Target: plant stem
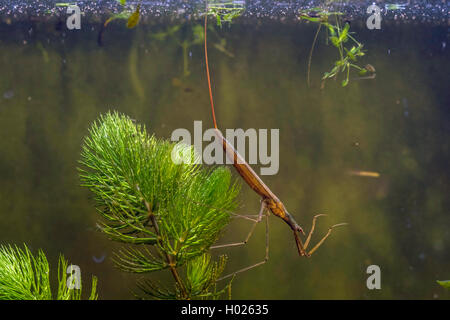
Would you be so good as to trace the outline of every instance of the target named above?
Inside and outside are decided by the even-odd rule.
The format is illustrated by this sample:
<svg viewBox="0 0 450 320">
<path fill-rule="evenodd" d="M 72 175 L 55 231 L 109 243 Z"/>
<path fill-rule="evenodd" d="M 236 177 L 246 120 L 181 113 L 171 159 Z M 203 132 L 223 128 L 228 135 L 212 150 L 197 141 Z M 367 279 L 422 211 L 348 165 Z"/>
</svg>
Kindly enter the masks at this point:
<svg viewBox="0 0 450 320">
<path fill-rule="evenodd" d="M 180 289 L 181 293 L 183 299 L 188 299 L 188 297 L 186 289 L 176 269 L 172 256 L 167 253 L 164 253 L 171 272 Z M 149 203 L 145 201 L 145 205 L 146 205 L 148 211 L 148 215 L 151 220 L 157 235 L 158 242 L 161 246 L 160 240 L 161 242 L 159 227 L 157 222 L 155 216 L 151 210 Z"/>
<path fill-rule="evenodd" d="M 189 44 L 186 40 L 180 45 L 182 46 L 183 54 L 183 76 L 185 77 L 189 76 L 190 73 L 188 67 L 188 48 Z"/>
<path fill-rule="evenodd" d="M 359 65 L 352 64 L 348 64 L 351 66 L 361 71 L 361 70 L 365 70 L 365 69 L 358 66 Z"/>
<path fill-rule="evenodd" d="M 312 56 L 314 49 L 318 36 L 319 33 L 322 25 L 322 23 L 320 23 L 315 35 L 311 49 L 309 55 L 308 63 L 307 80 L 308 87 L 310 87 L 310 72 L 311 66 Z"/>
</svg>

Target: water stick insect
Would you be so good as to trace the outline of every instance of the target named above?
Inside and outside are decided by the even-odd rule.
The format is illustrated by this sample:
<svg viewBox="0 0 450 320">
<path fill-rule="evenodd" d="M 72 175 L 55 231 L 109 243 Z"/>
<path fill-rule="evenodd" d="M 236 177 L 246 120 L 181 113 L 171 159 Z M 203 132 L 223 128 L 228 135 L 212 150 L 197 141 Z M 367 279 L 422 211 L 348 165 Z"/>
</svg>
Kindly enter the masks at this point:
<svg viewBox="0 0 450 320">
<path fill-rule="evenodd" d="M 207 41 L 207 14 L 205 14 L 204 23 L 204 46 L 206 71 L 209 93 L 212 117 L 216 136 L 221 143 L 224 151 L 236 170 L 243 179 L 261 198 L 261 205 L 259 213 L 255 218 L 244 217 L 254 222 L 251 229 L 244 241 L 233 243 L 217 245 L 210 247 L 213 249 L 245 245 L 253 233 L 257 224 L 262 221 L 264 215 L 266 222 L 266 247 L 264 260 L 242 269 L 236 271 L 219 279 L 219 280 L 227 278 L 261 265 L 267 262 L 269 257 L 268 218 L 270 212 L 287 223 L 293 232 L 294 237 L 299 255 L 305 257 L 310 257 L 322 244 L 331 234 L 333 228 L 347 224 L 345 223 L 336 224 L 330 227 L 325 235 L 313 248 L 308 251 L 307 249 L 314 231 L 317 218 L 325 214 L 319 214 L 314 216 L 312 222 L 312 226 L 304 243 L 300 235 L 306 236 L 305 232 L 288 212 L 284 205 L 262 180 L 238 152 L 233 147 L 222 134 L 218 128 L 216 120 L 208 60 Z"/>
</svg>

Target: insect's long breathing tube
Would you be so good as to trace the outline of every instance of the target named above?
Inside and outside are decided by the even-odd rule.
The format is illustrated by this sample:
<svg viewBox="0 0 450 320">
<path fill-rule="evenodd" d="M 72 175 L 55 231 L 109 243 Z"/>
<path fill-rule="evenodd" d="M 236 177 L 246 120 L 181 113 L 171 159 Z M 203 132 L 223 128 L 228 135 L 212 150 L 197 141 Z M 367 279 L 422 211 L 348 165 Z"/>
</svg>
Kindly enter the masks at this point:
<svg viewBox="0 0 450 320">
<path fill-rule="evenodd" d="M 214 104 L 213 99 L 211 83 L 209 68 L 208 60 L 207 45 L 207 28 L 208 8 L 208 3 L 206 0 L 206 6 L 204 24 L 204 40 L 205 60 L 207 77 L 209 92 L 211 108 L 214 127 L 216 129 L 218 129 L 215 116 Z"/>
</svg>

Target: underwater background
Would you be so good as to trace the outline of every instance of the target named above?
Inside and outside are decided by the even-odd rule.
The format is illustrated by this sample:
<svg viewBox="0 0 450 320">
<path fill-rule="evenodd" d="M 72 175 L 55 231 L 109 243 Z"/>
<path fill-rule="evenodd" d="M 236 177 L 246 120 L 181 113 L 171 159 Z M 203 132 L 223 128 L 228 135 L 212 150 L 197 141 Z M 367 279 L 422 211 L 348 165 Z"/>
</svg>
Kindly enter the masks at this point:
<svg viewBox="0 0 450 320">
<path fill-rule="evenodd" d="M 337 54 L 320 33 L 312 56 L 310 87 L 307 83 L 308 56 L 318 26 L 299 21 L 296 17 L 299 8 L 310 8 L 325 1 L 247 1 L 245 14 L 219 29 L 210 19 L 209 57 L 219 128 L 280 128 L 280 168 L 277 175 L 261 177 L 306 231 L 316 213 L 325 213 L 329 216 L 319 220 L 315 233 L 316 242 L 332 223 L 349 222 L 348 226 L 337 229 L 311 259 L 299 258 L 290 230 L 280 219 L 270 218 L 270 259 L 266 264 L 237 276 L 233 283 L 232 298 L 237 299 L 449 299 L 450 294 L 435 282 L 450 279 L 449 145 L 450 123 L 449 7 L 447 1 L 404 1 L 404 7 L 388 7 L 384 1 L 375 1 L 382 9 L 381 30 L 368 30 L 366 9 L 373 1 L 345 1 L 339 3 L 359 41 L 363 43 L 366 54 L 360 61 L 376 68 L 376 78 L 360 80 L 357 74 L 351 75 L 348 86 L 342 87 L 340 81 L 327 80 L 323 85 L 321 77 L 333 65 Z M 106 28 L 102 25 L 112 12 L 117 12 L 119 4 L 114 1 L 76 1 L 83 13 L 80 30 L 68 30 L 66 8 L 55 6 L 56 1 L 0 1 L 0 204 L 0 244 L 27 244 L 32 251 L 42 248 L 54 269 L 60 252 L 80 268 L 85 282 L 92 275 L 99 277 L 98 290 L 100 299 L 134 299 L 136 276 L 117 271 L 110 259 L 114 250 L 120 247 L 94 229 L 99 218 L 88 190 L 81 187 L 77 168 L 83 139 L 91 123 L 108 110 L 117 110 L 146 125 L 157 137 L 169 139 L 173 130 L 184 127 L 193 132 L 193 120 L 202 120 L 204 126 L 212 126 L 202 43 L 195 42 L 195 28 L 202 23 L 203 2 L 191 1 L 143 2 L 141 20 L 135 29 L 127 29 L 123 20 L 112 21 Z M 264 226 L 260 224 L 247 246 L 218 251 L 229 255 L 228 272 L 260 261 L 264 256 Z M 243 183 L 239 213 L 258 213 L 260 198 Z M 241 241 L 247 234 L 251 224 L 237 219 L 229 225 L 222 242 Z M 381 268 L 381 290 L 368 290 L 366 268 L 374 264 Z M 377 172 L 379 177 L 351 175 L 352 170 Z M 176 25 L 177 32 L 162 37 Z M 162 277 L 160 273 L 148 275 L 154 279 Z"/>
</svg>

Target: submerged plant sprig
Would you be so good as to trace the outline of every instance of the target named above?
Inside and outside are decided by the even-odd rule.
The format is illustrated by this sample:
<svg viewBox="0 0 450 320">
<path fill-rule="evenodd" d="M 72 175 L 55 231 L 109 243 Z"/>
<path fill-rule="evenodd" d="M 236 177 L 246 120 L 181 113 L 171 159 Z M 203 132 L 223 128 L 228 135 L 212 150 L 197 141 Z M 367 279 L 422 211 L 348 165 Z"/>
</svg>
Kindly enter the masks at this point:
<svg viewBox="0 0 450 320">
<path fill-rule="evenodd" d="M 170 294 L 179 299 L 192 298 L 187 284 L 180 274 L 180 268 L 184 269 L 196 258 L 206 253 L 211 245 L 218 239 L 230 219 L 230 212 L 236 208 L 235 198 L 240 187 L 231 181 L 231 173 L 226 167 L 220 167 L 213 170 L 201 168 L 198 164 L 174 163 L 174 154 L 190 154 L 194 160 L 197 156 L 192 147 L 157 139 L 146 132 L 145 127 L 134 123 L 129 117 L 115 113 L 108 113 L 93 124 L 83 146 L 80 174 L 83 186 L 87 187 L 93 192 L 100 215 L 104 218 L 100 230 L 113 240 L 135 245 L 116 252 L 114 261 L 118 267 L 127 272 L 144 273 L 169 269 L 176 281 L 175 287 L 169 290 Z M 204 273 L 205 279 L 211 281 L 212 274 Z M 161 287 L 160 294 L 167 291 Z"/>
<path fill-rule="evenodd" d="M 218 299 L 224 296 L 231 291 L 232 280 L 230 281 L 220 289 L 217 286 L 217 281 L 225 267 L 227 258 L 223 255 L 219 257 L 219 261 L 212 261 L 211 256 L 207 253 L 188 261 L 185 272 L 182 276 L 185 290 L 190 298 L 191 299 L 205 300 L 208 299 Z M 174 289 L 168 288 L 159 282 L 157 281 L 146 279 L 138 282 L 138 287 L 147 295 L 156 299 L 175 300 L 180 293 L 181 289 L 177 287 Z"/>
<path fill-rule="evenodd" d="M 150 38 L 160 41 L 173 40 L 182 48 L 183 64 L 183 76 L 184 78 L 188 77 L 191 73 L 189 69 L 189 53 L 191 46 L 202 45 L 204 42 L 204 27 L 200 24 L 192 25 L 188 23 L 183 26 L 180 24 L 168 27 L 164 30 L 150 34 Z M 220 36 L 211 24 L 207 29 L 214 34 L 215 41 L 212 43 L 215 49 L 216 49 L 229 57 L 233 58 L 234 54 L 227 49 L 227 43 L 226 39 Z M 178 86 L 180 81 L 179 79 L 175 78 L 173 80 L 174 85 Z"/>
<path fill-rule="evenodd" d="M 48 262 L 45 255 L 40 249 L 35 256 L 30 251 L 25 244 L 23 249 L 16 246 L 6 246 L 2 245 L 0 248 L 0 300 L 53 300 L 50 285 L 50 270 Z M 57 300 L 81 300 L 82 284 L 80 279 L 80 289 L 72 289 L 67 286 L 67 276 L 66 271 L 69 264 L 61 254 L 58 264 L 58 289 L 56 297 Z M 96 292 L 97 278 L 93 276 L 91 293 L 89 297 L 90 300 L 96 300 L 98 296 Z"/>
<path fill-rule="evenodd" d="M 443 287 L 443 288 L 448 289 L 450 290 L 450 280 L 446 280 L 442 281 L 438 280 L 436 282 Z"/>
<path fill-rule="evenodd" d="M 208 2 L 207 9 L 207 14 L 215 17 L 216 19 L 217 26 L 222 27 L 223 23 L 228 23 L 230 24 L 233 20 L 242 15 L 245 10 L 244 4 L 237 4 L 232 1 L 228 1 L 230 2 L 224 1 L 212 0 Z"/>
<path fill-rule="evenodd" d="M 331 25 L 327 22 L 323 24 L 328 28 L 330 34 L 329 38 L 332 44 L 338 49 L 340 58 L 335 63 L 335 65 L 331 71 L 325 73 L 322 79 L 326 79 L 334 77 L 340 72 L 346 72 L 346 78 L 342 82 L 342 86 L 346 86 L 349 81 L 349 77 L 350 69 L 354 68 L 358 70 L 360 75 L 364 75 L 367 71 L 367 69 L 364 69 L 353 63 L 356 62 L 358 57 L 364 56 L 363 45 L 351 36 L 349 32 L 350 25 L 346 23 L 343 29 L 338 26 Z M 344 45 L 349 39 L 355 44 L 350 48 L 352 49 L 347 49 Z"/>
<path fill-rule="evenodd" d="M 127 20 L 127 25 L 126 23 L 127 28 L 131 29 L 135 27 L 138 23 L 140 19 L 140 12 L 142 0 L 140 0 L 136 7 L 131 10 L 125 8 L 120 12 L 112 15 L 104 22 L 103 26 L 105 27 L 111 22 L 118 19 L 121 20 Z M 125 0 L 117 0 L 124 8 L 125 6 L 127 1 Z"/>
<path fill-rule="evenodd" d="M 338 73 L 345 73 L 345 78 L 341 83 L 343 87 L 348 86 L 350 74 L 350 69 L 353 68 L 357 70 L 361 76 L 366 74 L 368 72 L 374 72 L 374 68 L 369 65 L 363 68 L 356 64 L 359 57 L 364 56 L 363 45 L 353 37 L 350 31 L 350 24 L 346 22 L 342 28 L 338 17 L 343 14 L 339 12 L 330 12 L 320 8 L 314 8 L 310 10 L 301 10 L 299 16 L 299 20 L 306 20 L 315 23 L 320 23 L 312 45 L 308 61 L 308 86 L 309 84 L 309 78 L 312 55 L 317 38 L 322 26 L 324 26 L 329 34 L 328 38 L 332 44 L 339 51 L 339 58 L 335 62 L 333 67 L 329 72 L 325 72 L 321 80 L 337 77 Z M 336 23 L 332 24 L 329 20 L 330 16 L 335 16 Z M 346 46 L 347 42 L 351 42 L 351 47 Z"/>
</svg>

